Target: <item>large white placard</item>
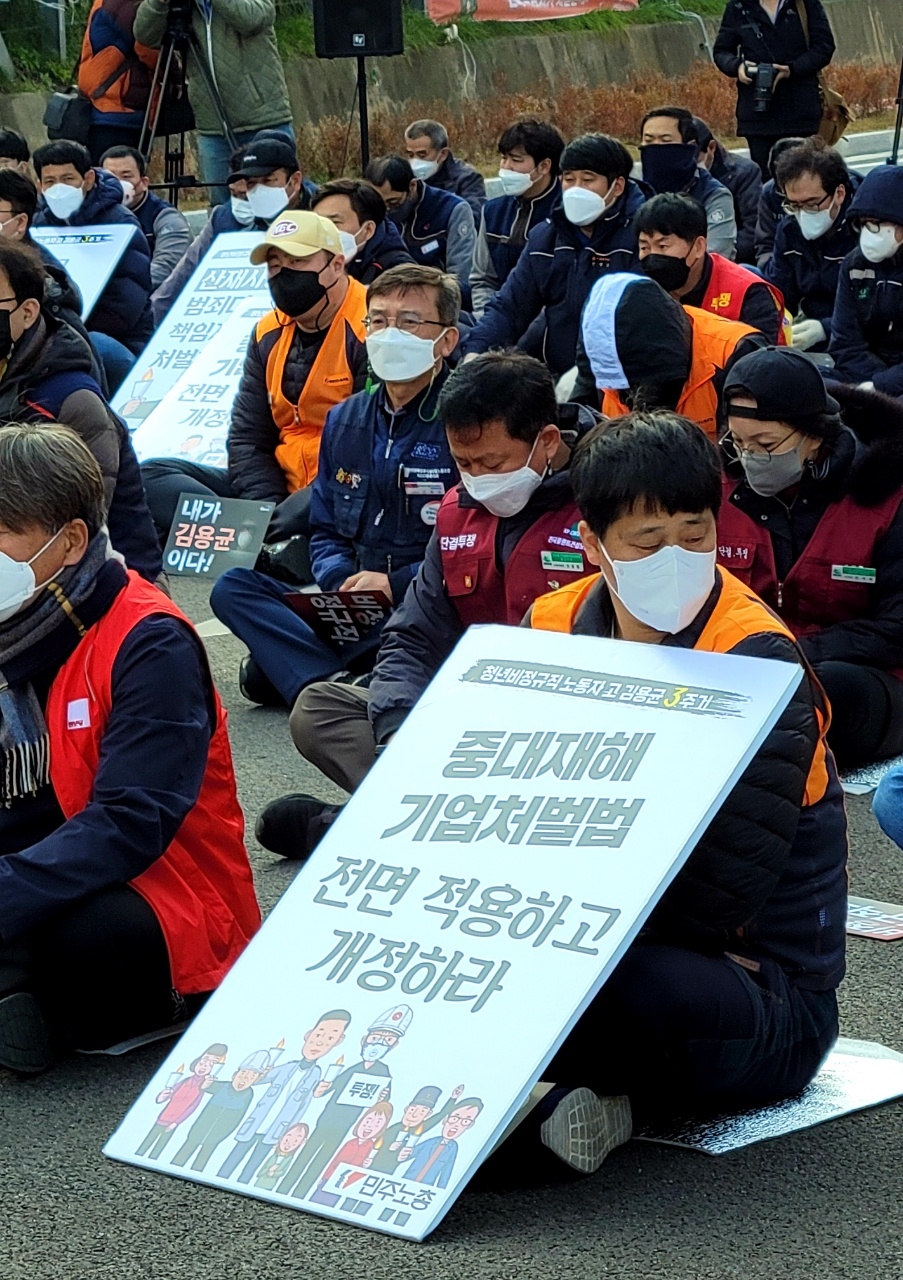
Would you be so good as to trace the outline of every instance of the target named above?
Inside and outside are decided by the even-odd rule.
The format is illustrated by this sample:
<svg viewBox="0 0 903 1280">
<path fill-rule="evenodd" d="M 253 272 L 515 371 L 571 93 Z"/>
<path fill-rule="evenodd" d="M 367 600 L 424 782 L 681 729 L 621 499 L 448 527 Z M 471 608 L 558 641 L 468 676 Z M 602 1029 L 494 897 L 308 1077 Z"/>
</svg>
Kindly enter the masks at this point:
<svg viewBox="0 0 903 1280">
<path fill-rule="evenodd" d="M 113 407 L 133 432 L 148 418 L 169 391 L 233 316 L 243 315 L 247 307 L 268 310 L 272 304 L 266 282 L 266 267 L 249 263 L 249 251 L 264 237 L 261 231 L 223 233 L 216 238 L 152 337 L 144 351 L 112 400 Z"/>
<path fill-rule="evenodd" d="M 516 1112 L 556 1049 L 617 962 L 788 700 L 801 675 L 791 664 L 494 626 L 470 629 L 236 966 L 153 1078 L 104 1149 L 113 1158 L 419 1240 L 433 1229 Z"/>
<path fill-rule="evenodd" d="M 87 319 L 108 282 L 136 229 L 135 225 L 121 224 L 70 228 L 50 226 L 33 227 L 30 233 L 32 238 L 48 250 L 65 269 L 80 290 L 83 302 L 81 319 Z"/>
</svg>

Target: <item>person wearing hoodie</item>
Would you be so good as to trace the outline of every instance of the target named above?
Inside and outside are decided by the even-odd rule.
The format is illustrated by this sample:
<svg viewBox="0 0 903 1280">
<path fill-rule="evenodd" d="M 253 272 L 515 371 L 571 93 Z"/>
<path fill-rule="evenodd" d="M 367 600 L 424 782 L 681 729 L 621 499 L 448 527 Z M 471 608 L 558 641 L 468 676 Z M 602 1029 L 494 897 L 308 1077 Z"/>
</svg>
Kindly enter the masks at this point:
<svg viewBox="0 0 903 1280">
<path fill-rule="evenodd" d="M 840 380 L 903 398 L 903 168 L 887 165 L 871 171 L 864 179 L 848 209 L 848 217 L 859 232 L 859 243 L 845 259 L 840 270 L 829 351 L 835 362 L 835 375 Z"/>
<path fill-rule="evenodd" d="M 582 348 L 579 354 L 576 400 L 601 399 L 602 414 L 613 419 L 634 410 L 670 409 L 694 421 L 713 440 L 723 425 L 722 389 L 726 372 L 734 360 L 768 343 L 763 333 L 740 321 L 726 320 L 695 307 L 682 306 L 652 279 L 619 272 L 597 282 L 587 302 L 582 318 Z"/>
<path fill-rule="evenodd" d="M 783 216 L 777 226 L 772 257 L 764 270 L 767 279 L 780 289 L 793 320 L 792 345 L 802 351 L 826 352 L 831 337 L 832 317 L 841 264 L 857 244 L 857 233 L 850 220 L 850 208 L 860 180 L 850 173 L 839 152 L 816 136 L 780 154 L 775 166 L 776 187 L 783 193 Z"/>
<path fill-rule="evenodd" d="M 461 482 L 445 495 L 419 571 L 386 625 L 369 689 L 349 684 L 315 683 L 303 690 L 292 711 L 290 726 L 296 748 L 338 786 L 353 792 L 469 625 L 492 623 L 518 625 L 536 596 L 592 572 L 576 532 L 578 513 L 570 486 L 569 469 L 573 448 L 600 419 L 592 410 L 573 404 L 558 406 L 550 372 L 540 361 L 516 350 L 484 354 L 457 368 L 448 378 L 439 401 L 439 414 Z M 294 794 L 275 801 L 258 817 L 257 836 L 265 848 L 290 858 L 305 858 L 339 810 L 306 794 Z"/>
<path fill-rule="evenodd" d="M 338 230 L 345 250 L 344 256 L 348 275 L 368 286 L 383 272 L 393 267 L 414 262 L 397 227 L 388 219 L 386 205 L 382 196 L 369 182 L 355 178 L 339 178 L 319 187 L 311 200 L 311 209 L 334 223 Z"/>
<path fill-rule="evenodd" d="M 523 253 L 500 291 L 491 298 L 481 319 L 462 342 L 462 354 L 468 358 L 492 349 L 516 346 L 544 312 L 543 359 L 557 379 L 575 365 L 582 310 L 595 281 L 611 272 L 628 272 L 636 263 L 637 241 L 632 219 L 647 196 L 630 176 L 634 159 L 618 140 L 603 134 L 587 134 L 569 143 L 561 154 L 562 200 L 549 219 L 530 231 Z"/>
<path fill-rule="evenodd" d="M 154 330 L 150 303 L 151 285 L 151 255 L 148 243 L 135 216 L 124 206 L 122 185 L 113 175 L 92 167 L 87 149 L 79 143 L 64 140 L 48 144 L 35 150 L 33 162 L 43 197 L 43 205 L 35 214 L 34 225 L 64 228 L 118 224 L 131 225 L 133 234 L 88 318 L 88 331 L 103 334 L 125 346 L 134 358 L 142 351 Z"/>
<path fill-rule="evenodd" d="M 824 688 L 833 711 L 827 739 L 842 769 L 903 753 L 903 405 L 894 398 L 840 384 L 827 384 L 807 356 L 792 349 L 768 348 L 738 360 L 727 375 L 724 391 L 729 432 L 723 444 L 732 462 L 718 519 L 718 561 L 753 589 L 784 620 Z"/>
<path fill-rule="evenodd" d="M 642 120 L 640 150 L 643 178 L 654 193 L 671 193 L 688 195 L 702 205 L 707 213 L 707 249 L 733 261 L 736 257 L 738 231 L 733 196 L 729 188 L 716 179 L 701 160 L 704 149 L 703 136 L 691 112 L 685 108 L 665 106 L 648 111 Z"/>
</svg>

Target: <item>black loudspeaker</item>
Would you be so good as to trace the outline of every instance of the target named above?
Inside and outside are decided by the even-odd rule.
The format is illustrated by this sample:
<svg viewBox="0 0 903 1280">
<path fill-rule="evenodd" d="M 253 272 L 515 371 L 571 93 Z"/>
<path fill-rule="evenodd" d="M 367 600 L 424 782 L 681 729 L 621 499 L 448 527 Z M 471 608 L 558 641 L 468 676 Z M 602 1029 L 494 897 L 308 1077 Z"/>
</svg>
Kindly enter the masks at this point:
<svg viewBox="0 0 903 1280">
<path fill-rule="evenodd" d="M 313 13 L 316 55 L 320 58 L 348 58 L 402 55 L 404 51 L 402 0 L 325 0 L 314 0 Z"/>
</svg>

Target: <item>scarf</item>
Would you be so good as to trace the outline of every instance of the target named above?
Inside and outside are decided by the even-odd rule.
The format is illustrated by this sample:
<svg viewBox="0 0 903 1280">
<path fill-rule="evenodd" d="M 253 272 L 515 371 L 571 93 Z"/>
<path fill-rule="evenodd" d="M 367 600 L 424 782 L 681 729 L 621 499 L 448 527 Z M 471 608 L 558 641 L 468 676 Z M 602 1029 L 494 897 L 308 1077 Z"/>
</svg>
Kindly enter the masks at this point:
<svg viewBox="0 0 903 1280">
<path fill-rule="evenodd" d="M 66 568 L 40 590 L 33 605 L 0 624 L 0 806 L 10 808 L 15 800 L 34 794 L 50 783 L 50 750 L 49 735 L 40 703 L 30 681 L 26 680 L 11 687 L 5 675 L 6 668 L 61 627 L 71 625 L 84 637 L 87 629 L 76 612 L 91 596 L 98 576 L 111 553 L 106 530 L 101 530 L 91 541 L 84 557 L 77 565 Z"/>
</svg>

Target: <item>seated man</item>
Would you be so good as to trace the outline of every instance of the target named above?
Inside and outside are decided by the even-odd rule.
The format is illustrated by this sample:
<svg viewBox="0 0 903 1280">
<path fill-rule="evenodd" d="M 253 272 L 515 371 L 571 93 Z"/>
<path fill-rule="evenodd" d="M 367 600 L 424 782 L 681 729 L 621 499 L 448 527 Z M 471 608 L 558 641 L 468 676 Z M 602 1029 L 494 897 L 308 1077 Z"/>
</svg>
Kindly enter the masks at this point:
<svg viewBox="0 0 903 1280">
<path fill-rule="evenodd" d="M 707 243 L 709 250 L 731 260 L 736 258 L 737 228 L 732 194 L 723 184 L 715 179 L 706 167 L 700 167 L 700 155 L 703 145 L 691 113 L 682 107 L 661 107 L 648 112 L 642 120 L 640 150 L 643 178 L 656 194 L 665 192 L 688 195 L 704 207 L 707 219 Z"/>
<path fill-rule="evenodd" d="M 583 312 L 582 339 L 578 392 L 581 399 L 587 400 L 586 384 L 601 391 L 602 414 L 613 419 L 636 409 L 670 408 L 696 422 L 714 440 L 724 422 L 721 396 L 725 373 L 735 359 L 768 343 L 762 333 L 740 322 L 721 319 L 697 308 L 681 306 L 654 281 L 620 272 L 597 282 Z"/>
<path fill-rule="evenodd" d="M 447 129 L 435 120 L 418 120 L 407 126 L 404 136 L 404 150 L 416 178 L 425 181 L 437 190 L 447 191 L 466 200 L 471 208 L 475 222 L 478 223 L 486 196 L 485 185 L 482 175 L 472 166 L 455 158 L 450 150 Z"/>
<path fill-rule="evenodd" d="M 333 222 L 340 232 L 347 273 L 365 286 L 371 284 L 382 272 L 395 266 L 413 261 L 395 224 L 388 219 L 385 201 L 369 182 L 354 178 L 339 178 L 320 187 L 311 199 L 311 209 Z"/>
<path fill-rule="evenodd" d="M 309 194 L 301 173 L 294 143 L 282 133 L 272 137 L 265 129 L 246 147 L 233 154 L 228 182 L 230 201 L 214 206 L 202 230 L 191 243 L 165 279 L 156 286 L 152 299 L 154 323 L 159 325 L 217 236 L 221 233 L 253 229 L 265 231 L 282 211 L 309 210 Z"/>
<path fill-rule="evenodd" d="M 228 469 L 171 458 L 150 459 L 141 466 L 148 500 L 161 543 L 165 543 L 181 492 L 269 501 L 277 503 L 266 535 L 269 543 L 307 534 L 311 486 L 316 475 L 321 432 L 329 409 L 363 387 L 367 376 L 364 343 L 365 289 L 345 274 L 340 237 L 333 223 L 312 212 L 283 213 L 249 257 L 253 264 L 266 262 L 274 308 L 258 322 L 251 336 L 242 377 L 233 407 L 228 439 Z"/>
<path fill-rule="evenodd" d="M 36 149 L 33 160 L 44 202 L 34 218 L 34 225 L 62 228 L 117 224 L 133 226 L 133 234 L 87 320 L 89 332 L 102 334 L 125 347 L 133 357 L 140 354 L 153 332 L 153 319 L 150 304 L 150 248 L 135 216 L 124 207 L 122 186 L 113 176 L 91 166 L 87 149 L 79 143 L 59 140 Z"/>
<path fill-rule="evenodd" d="M 646 196 L 630 176 L 634 160 L 620 141 L 602 134 L 587 134 L 567 144 L 562 154 L 562 202 L 547 221 L 531 230 L 524 250 L 500 292 L 490 300 L 482 317 L 461 345 L 466 356 L 520 343 L 533 325 L 540 324 L 542 357 L 557 379 L 575 365 L 582 309 L 595 282 L 606 273 L 630 270 L 636 259 L 636 236 L 631 222 Z"/>
<path fill-rule="evenodd" d="M 543 1142 L 581 1173 L 593 1172 L 611 1148 L 630 1136 L 628 1101 L 636 1112 L 741 1109 L 789 1097 L 808 1085 L 838 1036 L 836 988 L 844 976 L 847 832 L 842 793 L 824 731 L 829 717 L 821 689 L 806 669 L 795 693 L 619 964 L 544 1072 L 557 1086 L 536 1109 Z M 716 519 L 723 496 L 717 449 L 687 419 L 665 412 L 639 413 L 596 429 L 582 446 L 571 468 L 585 553 L 601 572 L 536 600 L 529 623 L 537 629 L 806 664 L 792 634 L 748 588 L 716 563 Z"/>
<path fill-rule="evenodd" d="M 472 210 L 466 201 L 450 192 L 430 186 L 415 177 L 409 163 L 401 157 L 391 156 L 371 161 L 363 175 L 384 198 L 390 221 L 396 225 L 414 262 L 446 271 L 457 278 L 465 308 L 470 306 L 470 275 L 476 234 Z"/>
<path fill-rule="evenodd" d="M 857 233 L 850 221 L 850 207 L 859 181 L 848 170 L 839 152 L 826 146 L 821 138 L 814 138 L 784 152 L 776 162 L 776 185 L 784 194 L 783 206 L 784 215 L 777 226 L 772 258 L 764 270 L 767 278 L 780 289 L 793 320 L 793 346 L 801 350 L 826 351 L 830 340 L 832 315 L 842 261 L 857 245 Z"/>
<path fill-rule="evenodd" d="M 681 303 L 758 329 L 772 343 L 785 345 L 783 300 L 778 289 L 764 281 L 760 275 L 707 250 L 705 210 L 690 197 L 665 193 L 655 196 L 640 208 L 634 221 L 642 270 Z"/>
<path fill-rule="evenodd" d="M 119 178 L 125 192 L 124 204 L 138 219 L 151 250 L 151 283 L 155 290 L 174 270 L 191 243 L 192 235 L 188 222 L 179 210 L 150 190 L 145 159 L 136 148 L 120 145 L 105 151 L 101 159 L 101 168 Z"/>
<path fill-rule="evenodd" d="M 903 405 L 887 397 L 833 383 L 828 396 L 820 372 L 806 356 L 791 349 L 767 349 L 744 357 L 733 365 L 723 387 L 729 431 L 723 445 L 734 461 L 718 523 L 719 559 L 783 618 L 825 689 L 832 709 L 829 742 L 842 769 L 903 753 L 903 461 Z"/>
<path fill-rule="evenodd" d="M 561 199 L 560 160 L 565 143 L 559 131 L 548 123 L 527 119 L 509 126 L 499 138 L 498 149 L 503 159 L 498 174 L 504 194 L 488 201 L 483 208 L 474 253 L 470 282 L 475 315 L 482 315 L 490 299 L 504 284 L 520 257 L 530 231 L 550 217 L 553 209 Z"/>
<path fill-rule="evenodd" d="M 881 166 L 867 174 L 854 198 L 847 214 L 859 231 L 859 244 L 845 259 L 840 270 L 832 323 L 830 353 L 835 363 L 834 369 L 836 378 L 903 398 L 903 170 L 896 166 Z"/>
<path fill-rule="evenodd" d="M 5 126 L 0 128 L 0 171 L 9 169 L 30 177 L 29 161 L 30 157 L 30 149 L 24 136 L 15 129 Z"/>
<path fill-rule="evenodd" d="M 80 435 L 97 460 L 102 472 L 110 541 L 129 567 L 153 582 L 162 570 L 161 556 L 142 487 L 138 463 L 126 427 L 108 405 L 95 378 L 95 364 L 90 347 L 74 328 L 48 312 L 42 301 L 46 296 L 46 275 L 34 248 L 0 237 L 0 422 L 62 422 Z"/>
<path fill-rule="evenodd" d="M 457 344 L 461 294 L 454 278 L 435 269 L 406 263 L 380 275 L 367 289 L 367 355 L 379 387 L 353 395 L 330 412 L 323 431 L 319 465 L 310 503 L 310 553 L 312 574 L 323 591 L 352 590 L 383 593 L 390 602 L 400 602 L 423 557 L 443 495 L 457 480 L 436 406 L 448 374 L 446 360 Z M 241 691 L 251 700 L 292 706 L 301 690 L 313 681 L 348 677 L 346 668 L 369 670 L 379 642 L 378 627 L 354 644 L 338 647 L 321 640 L 283 601 L 292 588 L 251 570 L 233 569 L 217 580 L 210 598 L 213 611 L 250 649 L 240 675 Z"/>
<path fill-rule="evenodd" d="M 440 411 L 453 461 L 461 472 L 461 484 L 446 495 L 420 571 L 387 624 L 369 690 L 356 685 L 317 682 L 303 690 L 292 711 L 290 727 L 297 750 L 337 785 L 353 792 L 469 625 L 498 622 L 517 626 L 535 597 L 591 570 L 576 536 L 577 516 L 568 471 L 574 445 L 599 419 L 591 410 L 573 404 L 558 406 L 549 369 L 521 352 L 493 352 L 478 357 L 452 373 L 441 395 Z M 309 795 L 295 794 L 274 801 L 259 817 L 256 836 L 267 849 L 293 859 L 306 858 L 339 810 Z"/>
<path fill-rule="evenodd" d="M 17 1072 L 40 1072 L 68 1048 L 98 1049 L 185 1019 L 224 976 L 259 925 L 225 722 L 200 640 L 171 600 L 113 559 L 105 531 L 103 481 L 95 459 L 74 433 L 55 424 L 0 427 L 0 551 L 6 564 L 0 613 L 0 665 L 6 677 L 0 697 L 2 716 L 0 787 L 0 975 L 0 1064 Z"/>
<path fill-rule="evenodd" d="M 693 124 L 699 144 L 698 163 L 731 192 L 737 228 L 736 261 L 747 264 L 756 264 L 754 243 L 759 203 L 762 191 L 762 176 L 758 164 L 737 152 L 730 151 L 714 136 L 705 122 L 694 115 Z"/>
<path fill-rule="evenodd" d="M 775 168 L 777 161 L 784 152 L 803 144 L 808 140 L 802 137 L 791 137 L 776 140 L 770 151 L 768 166 L 770 176 L 764 183 L 760 197 L 755 228 L 755 263 L 760 270 L 765 271 L 773 253 L 777 225 L 783 216 L 783 194 L 776 184 L 775 177 Z"/>
</svg>

